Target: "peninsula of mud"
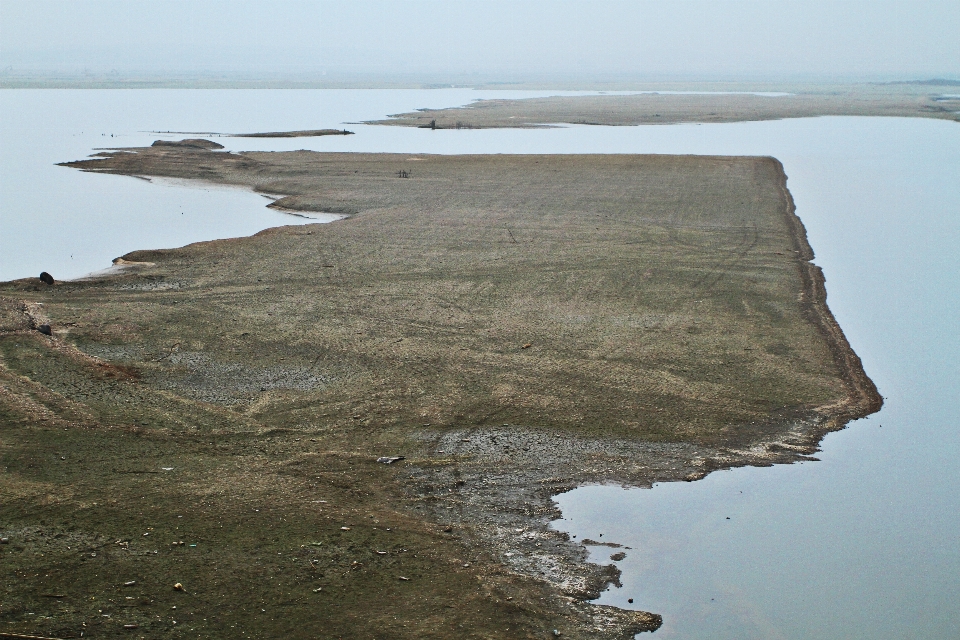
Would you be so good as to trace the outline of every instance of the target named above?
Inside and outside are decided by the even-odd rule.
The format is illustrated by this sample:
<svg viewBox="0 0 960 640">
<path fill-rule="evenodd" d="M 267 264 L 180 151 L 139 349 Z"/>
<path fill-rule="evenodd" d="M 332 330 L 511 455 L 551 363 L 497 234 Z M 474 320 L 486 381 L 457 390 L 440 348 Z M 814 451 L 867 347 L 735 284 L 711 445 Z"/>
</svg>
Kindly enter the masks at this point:
<svg viewBox="0 0 960 640">
<path fill-rule="evenodd" d="M 719 468 L 792 462 L 815 452 L 822 435 L 879 408 L 881 400 L 826 306 L 823 279 L 794 210 L 782 166 L 773 158 L 611 155 L 450 156 L 297 152 L 233 154 L 196 142 L 106 152 L 68 165 L 89 172 L 199 179 L 279 196 L 281 208 L 349 214 L 336 224 L 280 227 L 248 237 L 126 254 L 115 274 L 50 285 L 33 278 L 0 284 L 0 458 L 0 571 L 0 631 L 54 637 L 136 637 L 625 638 L 659 627 L 659 615 L 590 604 L 620 574 L 615 565 L 587 564 L 585 546 L 548 526 L 558 515 L 552 496 L 586 482 L 614 482 L 634 486 L 699 478 Z"/>
</svg>

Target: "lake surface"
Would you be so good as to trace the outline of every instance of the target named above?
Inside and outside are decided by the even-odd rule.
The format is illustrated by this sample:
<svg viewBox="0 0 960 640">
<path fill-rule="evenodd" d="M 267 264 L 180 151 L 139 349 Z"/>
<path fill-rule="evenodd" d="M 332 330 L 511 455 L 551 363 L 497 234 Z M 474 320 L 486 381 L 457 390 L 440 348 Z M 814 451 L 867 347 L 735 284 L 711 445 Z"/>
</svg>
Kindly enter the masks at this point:
<svg viewBox="0 0 960 640">
<path fill-rule="evenodd" d="M 672 153 L 773 155 L 783 161 L 797 208 L 827 279 L 828 303 L 886 400 L 883 411 L 825 439 L 819 462 L 717 472 L 698 482 L 662 484 L 648 490 L 587 486 L 557 497 L 565 517 L 554 526 L 577 535 L 631 546 L 621 563 L 623 588 L 606 591 L 599 602 L 659 612 L 666 620 L 656 638 L 960 638 L 960 338 L 960 125 L 921 119 L 820 118 L 754 123 L 620 127 L 577 126 L 542 130 L 425 130 L 347 124 L 357 135 L 298 139 L 216 139 L 233 151 L 298 149 L 451 153 Z M 304 221 L 264 208 L 266 198 L 241 190 L 150 183 L 133 178 L 87 174 L 53 164 L 88 156 L 96 146 L 143 146 L 162 136 L 148 131 L 252 132 L 332 127 L 423 107 L 455 106 L 477 98 L 557 95 L 561 92 L 483 92 L 455 89 L 427 91 L 34 91 L 0 90 L 0 279 L 35 275 L 44 269 L 59 277 L 74 277 L 108 266 L 110 259 L 134 249 L 175 246 L 194 241 L 249 234 L 266 227 Z M 596 548 L 595 560 L 609 563 L 610 548 Z"/>
</svg>

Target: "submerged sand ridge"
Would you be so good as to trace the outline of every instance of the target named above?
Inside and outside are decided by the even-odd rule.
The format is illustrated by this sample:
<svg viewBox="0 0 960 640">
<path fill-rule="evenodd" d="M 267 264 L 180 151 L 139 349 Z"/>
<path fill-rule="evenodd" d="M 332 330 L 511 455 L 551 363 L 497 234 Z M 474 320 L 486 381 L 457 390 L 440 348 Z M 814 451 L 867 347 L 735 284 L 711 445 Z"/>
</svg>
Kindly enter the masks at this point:
<svg viewBox="0 0 960 640">
<path fill-rule="evenodd" d="M 616 576 L 616 568 L 583 564 L 584 548 L 546 526 L 555 513 L 550 496 L 584 482 L 618 481 L 633 484 L 699 477 L 717 467 L 790 461 L 813 451 L 823 432 L 879 407 L 879 397 L 825 306 L 822 280 L 792 207 L 781 165 L 773 159 L 658 156 L 447 156 L 292 152 L 228 154 L 193 146 L 126 150 L 72 166 L 119 174 L 197 178 L 278 194 L 290 209 L 350 212 L 354 217 L 322 228 L 286 227 L 244 238 L 124 255 L 135 266 L 118 276 L 41 288 L 25 280 L 3 285 L 10 315 L 3 336 L 4 413 L 13 452 L 40 451 L 63 444 L 100 462 L 79 471 L 44 459 L 42 477 L 21 453 L 8 467 L 18 489 L 4 514 L 34 546 L 74 522 L 89 540 L 127 537 L 148 526 L 170 538 L 179 525 L 212 544 L 207 558 L 233 586 L 204 571 L 190 570 L 195 590 L 224 613 L 206 628 L 223 636 L 242 612 L 231 608 L 232 594 L 256 583 L 265 607 L 315 596 L 323 606 L 290 604 L 284 617 L 258 623 L 266 635 L 311 627 L 350 635 L 385 628 L 400 638 L 494 633 L 517 638 L 559 630 L 567 637 L 626 637 L 659 624 L 658 617 L 583 603 Z M 148 557 L 109 552 L 112 566 L 140 572 L 157 601 L 172 597 L 159 586 L 182 571 L 179 546 Z M 23 318 L 26 303 L 41 303 L 55 336 L 39 336 Z M 60 568 L 80 561 L 52 542 L 47 554 Z M 178 471 L 158 484 L 135 472 L 170 466 Z M 109 583 L 87 576 L 73 587 L 107 594 Z M 376 463 L 378 456 L 400 454 L 407 460 L 389 466 Z M 31 515 L 45 490 L 44 525 Z"/>
</svg>

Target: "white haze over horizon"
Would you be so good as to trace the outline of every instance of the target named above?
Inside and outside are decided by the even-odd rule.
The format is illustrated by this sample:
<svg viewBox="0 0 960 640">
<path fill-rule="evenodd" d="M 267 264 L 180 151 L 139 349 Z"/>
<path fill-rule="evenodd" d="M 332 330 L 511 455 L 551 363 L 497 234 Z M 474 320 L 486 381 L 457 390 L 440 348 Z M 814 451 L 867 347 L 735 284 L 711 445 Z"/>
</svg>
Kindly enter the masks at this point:
<svg viewBox="0 0 960 640">
<path fill-rule="evenodd" d="M 458 0 L 253 1 L 105 0 L 82 2 L 58 0 L 0 0 L 0 71 L 5 75 L 58 74 L 112 74 L 121 78 L 142 75 L 205 76 L 266 79 L 376 76 L 414 78 L 479 76 L 517 80 L 548 76 L 650 79 L 859 79 L 882 80 L 946 77 L 960 80 L 960 3 L 955 0 L 590 0 Z"/>
</svg>

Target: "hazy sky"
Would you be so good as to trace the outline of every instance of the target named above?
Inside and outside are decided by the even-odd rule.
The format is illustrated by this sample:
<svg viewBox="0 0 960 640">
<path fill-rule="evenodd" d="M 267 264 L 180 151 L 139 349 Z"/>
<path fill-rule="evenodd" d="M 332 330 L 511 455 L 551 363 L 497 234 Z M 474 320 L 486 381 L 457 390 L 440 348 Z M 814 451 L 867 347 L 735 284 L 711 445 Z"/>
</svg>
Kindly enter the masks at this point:
<svg viewBox="0 0 960 640">
<path fill-rule="evenodd" d="M 854 76 L 874 78 L 960 76 L 960 0 L 858 1 L 828 0 L 579 0 L 575 2 L 535 0 L 340 0 L 336 1 L 170 0 L 154 1 L 0 0 L 0 68 L 10 71 L 59 70 L 189 72 L 267 76 L 271 74 L 422 73 L 529 75 L 534 74 L 626 74 L 656 77 L 736 77 Z"/>
</svg>

